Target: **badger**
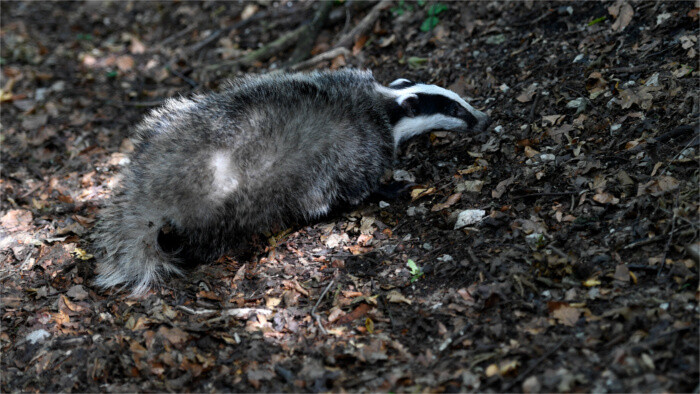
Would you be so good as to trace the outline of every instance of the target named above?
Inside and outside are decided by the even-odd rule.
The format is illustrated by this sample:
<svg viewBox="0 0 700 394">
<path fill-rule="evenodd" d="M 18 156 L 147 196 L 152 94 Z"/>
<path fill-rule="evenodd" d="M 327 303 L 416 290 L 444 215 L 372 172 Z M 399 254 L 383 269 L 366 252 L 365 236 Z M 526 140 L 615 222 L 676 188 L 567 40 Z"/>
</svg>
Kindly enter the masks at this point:
<svg viewBox="0 0 700 394">
<path fill-rule="evenodd" d="M 229 250 L 241 237 L 298 221 L 313 221 L 341 204 L 358 204 L 379 188 L 382 175 L 391 168 L 398 145 L 413 136 L 432 130 L 482 131 L 490 124 L 489 117 L 471 106 L 457 94 L 440 87 L 399 78 L 385 87 L 377 82 L 370 71 L 348 69 L 337 71 L 251 76 L 228 82 L 222 92 L 170 99 L 160 108 L 153 111 L 135 128 L 134 149 L 120 185 L 104 209 L 92 235 L 93 247 L 97 261 L 95 283 L 102 288 L 120 287 L 130 289 L 133 295 L 140 295 L 169 276 L 182 274 L 185 260 L 213 261 Z"/>
</svg>

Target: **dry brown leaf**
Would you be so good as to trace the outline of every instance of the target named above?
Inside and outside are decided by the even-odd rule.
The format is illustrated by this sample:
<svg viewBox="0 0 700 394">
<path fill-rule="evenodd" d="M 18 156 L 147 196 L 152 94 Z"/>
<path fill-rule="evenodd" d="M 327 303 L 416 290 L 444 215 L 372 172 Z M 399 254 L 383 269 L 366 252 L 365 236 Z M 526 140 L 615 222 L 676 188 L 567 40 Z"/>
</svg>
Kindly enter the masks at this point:
<svg viewBox="0 0 700 394">
<path fill-rule="evenodd" d="M 606 192 L 600 191 L 599 191 L 593 196 L 593 200 L 599 203 L 604 204 L 612 204 L 614 205 L 619 203 L 619 199 L 615 197 L 611 194 Z"/>
<path fill-rule="evenodd" d="M 136 37 L 132 35 L 130 38 L 130 45 L 129 49 L 130 53 L 135 54 L 141 54 L 145 53 L 146 49 L 145 45 Z"/>
<path fill-rule="evenodd" d="M 417 188 L 412 190 L 411 193 L 412 201 L 414 201 L 418 199 L 434 193 L 435 193 L 436 189 L 432 187 L 427 189 L 421 188 Z"/>
<path fill-rule="evenodd" d="M 620 104 L 623 109 L 630 108 L 633 104 L 637 104 L 641 109 L 647 110 L 651 108 L 653 101 L 653 95 L 650 93 L 658 91 L 661 87 L 647 86 L 640 86 L 624 89 L 619 92 L 621 101 Z"/>
<path fill-rule="evenodd" d="M 630 278 L 630 273 L 629 269 L 626 265 L 622 264 L 619 264 L 616 268 L 614 275 L 614 279 L 625 282 L 629 282 Z"/>
<path fill-rule="evenodd" d="M 365 43 L 367 42 L 368 36 L 364 35 L 363 35 L 359 37 L 358 37 L 352 49 L 352 52 L 354 56 L 358 55 L 361 51 Z"/>
<path fill-rule="evenodd" d="M 492 198 L 500 198 L 505 192 L 508 186 L 510 186 L 515 180 L 515 176 L 511 176 L 511 177 L 502 181 L 497 184 L 496 188 L 492 190 L 491 195 L 492 193 Z"/>
<path fill-rule="evenodd" d="M 582 313 L 580 309 L 567 306 L 562 306 L 552 312 L 552 316 L 557 319 L 559 323 L 564 325 L 574 327 Z"/>
<path fill-rule="evenodd" d="M 461 199 L 462 193 L 456 193 L 450 196 L 449 196 L 446 202 L 437 204 L 432 207 L 431 210 L 432 212 L 443 210 L 453 205 Z"/>
<path fill-rule="evenodd" d="M 8 232 L 19 231 L 23 231 L 28 230 L 29 226 L 32 221 L 32 215 L 31 211 L 18 209 L 8 211 L 0 220 L 0 225 Z"/>
<path fill-rule="evenodd" d="M 543 125 L 558 125 L 565 119 L 565 115 L 560 115 L 557 114 L 553 115 L 542 116 L 543 123 Z"/>
<path fill-rule="evenodd" d="M 637 197 L 646 194 L 650 194 L 654 196 L 658 196 L 670 191 L 677 189 L 680 185 L 680 181 L 670 176 L 660 176 L 658 178 L 638 187 Z"/>
<path fill-rule="evenodd" d="M 117 58 L 116 63 L 120 71 L 125 72 L 129 71 L 134 67 L 135 63 L 134 58 L 128 55 L 122 55 Z"/>
<path fill-rule="evenodd" d="M 531 101 L 533 98 L 535 94 L 538 85 L 537 83 L 533 83 L 527 88 L 519 95 L 516 98 L 516 100 L 522 103 L 526 103 Z"/>
<path fill-rule="evenodd" d="M 628 26 L 631 21 L 634 14 L 634 11 L 631 5 L 625 1 L 618 0 L 614 5 L 608 7 L 608 12 L 616 19 L 611 28 L 615 31 L 622 31 Z"/>
<path fill-rule="evenodd" d="M 525 146 L 524 152 L 526 156 L 526 157 L 531 158 L 540 153 L 540 152 L 529 146 Z"/>
<path fill-rule="evenodd" d="M 367 303 L 362 303 L 356 308 L 351 312 L 345 315 L 340 317 L 336 322 L 336 324 L 346 324 L 351 322 L 364 316 L 368 312 L 371 307 Z"/>
<path fill-rule="evenodd" d="M 173 345 L 177 346 L 182 344 L 186 342 L 189 338 L 189 334 L 180 329 L 176 327 L 170 329 L 164 326 L 161 326 L 158 331 L 160 335 Z"/>
<path fill-rule="evenodd" d="M 63 303 L 70 311 L 77 312 L 81 312 L 86 310 L 86 308 L 69 300 L 66 296 L 62 294 L 61 299 Z"/>
<path fill-rule="evenodd" d="M 396 290 L 391 290 L 387 295 L 387 300 L 392 303 L 400 303 L 402 302 L 411 305 L 412 301 L 407 298 L 400 293 L 400 292 Z"/>
</svg>

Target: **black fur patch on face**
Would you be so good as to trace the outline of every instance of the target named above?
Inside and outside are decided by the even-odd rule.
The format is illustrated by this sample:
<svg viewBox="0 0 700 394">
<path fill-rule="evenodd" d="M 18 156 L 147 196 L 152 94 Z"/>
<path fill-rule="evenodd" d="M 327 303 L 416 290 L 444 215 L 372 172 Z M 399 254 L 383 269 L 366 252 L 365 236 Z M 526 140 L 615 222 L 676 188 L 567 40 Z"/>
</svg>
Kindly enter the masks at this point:
<svg viewBox="0 0 700 394">
<path fill-rule="evenodd" d="M 393 126 L 406 116 L 406 112 L 405 109 L 393 100 L 392 100 L 387 103 L 386 110 L 389 117 L 390 124 Z"/>
<path fill-rule="evenodd" d="M 417 116 L 424 115 L 444 114 L 444 115 L 461 119 L 465 121 L 470 129 L 475 127 L 478 123 L 478 119 L 459 103 L 447 97 L 440 95 L 418 93 Z"/>
</svg>

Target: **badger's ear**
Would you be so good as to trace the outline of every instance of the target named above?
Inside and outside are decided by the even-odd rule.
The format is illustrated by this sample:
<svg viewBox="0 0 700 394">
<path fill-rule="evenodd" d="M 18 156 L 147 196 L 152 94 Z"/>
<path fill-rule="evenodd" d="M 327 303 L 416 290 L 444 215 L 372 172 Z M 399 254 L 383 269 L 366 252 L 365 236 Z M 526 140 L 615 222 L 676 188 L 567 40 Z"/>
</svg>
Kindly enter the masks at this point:
<svg viewBox="0 0 700 394">
<path fill-rule="evenodd" d="M 403 110 L 405 116 L 411 117 L 415 117 L 418 113 L 418 96 L 415 94 L 409 94 L 398 97 L 396 100 L 399 105 Z"/>
</svg>

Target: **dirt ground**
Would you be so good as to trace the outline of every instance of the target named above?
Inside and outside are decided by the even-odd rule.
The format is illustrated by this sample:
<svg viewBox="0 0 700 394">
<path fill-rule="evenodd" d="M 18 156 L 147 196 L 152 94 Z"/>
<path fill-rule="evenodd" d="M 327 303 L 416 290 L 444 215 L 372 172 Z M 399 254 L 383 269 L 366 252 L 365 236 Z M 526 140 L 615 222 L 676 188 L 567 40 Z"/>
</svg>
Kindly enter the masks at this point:
<svg viewBox="0 0 700 394">
<path fill-rule="evenodd" d="M 2 165 L 0 213 L 0 392 L 106 391 L 270 391 L 699 392 L 698 177 L 698 32 L 698 2 L 422 2 L 360 3 L 346 0 L 328 3 L 163 2 L 0 2 Z M 402 145 L 393 177 L 417 183 L 408 196 L 395 200 L 370 199 L 358 207 L 340 210 L 317 222 L 299 224 L 282 233 L 252 235 L 247 250 L 198 267 L 141 298 L 93 287 L 94 265 L 88 237 L 133 148 L 127 136 L 141 117 L 168 97 L 218 89 L 226 79 L 249 73 L 347 67 L 370 68 L 383 84 L 402 77 L 449 87 L 494 118 L 491 128 L 478 136 L 436 131 Z M 327 60 L 303 61 L 332 50 Z"/>
</svg>

